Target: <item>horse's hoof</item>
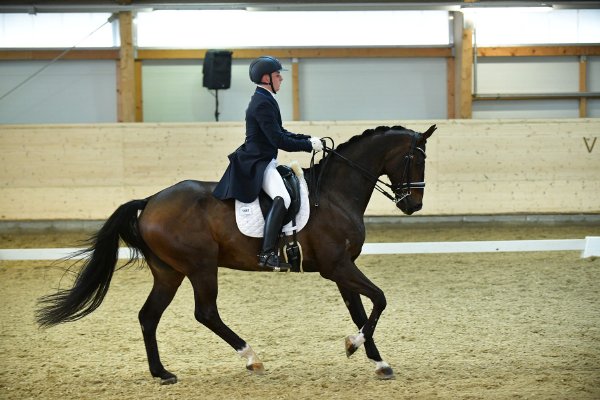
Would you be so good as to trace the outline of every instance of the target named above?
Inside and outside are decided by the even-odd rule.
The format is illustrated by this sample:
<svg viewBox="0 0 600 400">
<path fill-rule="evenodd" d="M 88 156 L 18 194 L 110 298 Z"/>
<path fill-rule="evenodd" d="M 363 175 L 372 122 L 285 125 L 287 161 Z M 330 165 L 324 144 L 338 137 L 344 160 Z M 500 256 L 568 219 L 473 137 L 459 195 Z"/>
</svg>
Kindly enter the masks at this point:
<svg viewBox="0 0 600 400">
<path fill-rule="evenodd" d="M 247 370 L 253 374 L 260 375 L 264 374 L 265 371 L 264 366 L 262 362 L 260 362 L 256 363 L 248 364 L 246 367 Z"/>
<path fill-rule="evenodd" d="M 166 385 L 173 384 L 177 383 L 177 377 L 173 375 L 172 377 L 166 378 L 161 378 L 160 383 L 162 385 Z"/>
<path fill-rule="evenodd" d="M 391 367 L 387 366 L 388 367 L 383 367 L 376 370 L 376 374 L 378 379 L 385 380 L 390 380 L 395 379 L 395 376 L 393 371 Z"/>
<path fill-rule="evenodd" d="M 348 358 L 355 353 L 358 348 L 358 345 L 357 347 L 352 339 L 352 336 L 348 336 L 345 340 L 345 346 L 346 354 Z"/>
<path fill-rule="evenodd" d="M 153 374 L 154 377 L 160 380 L 160 384 L 162 385 L 166 385 L 173 384 L 177 383 L 177 376 L 165 370 L 160 373 L 156 374 Z"/>
</svg>

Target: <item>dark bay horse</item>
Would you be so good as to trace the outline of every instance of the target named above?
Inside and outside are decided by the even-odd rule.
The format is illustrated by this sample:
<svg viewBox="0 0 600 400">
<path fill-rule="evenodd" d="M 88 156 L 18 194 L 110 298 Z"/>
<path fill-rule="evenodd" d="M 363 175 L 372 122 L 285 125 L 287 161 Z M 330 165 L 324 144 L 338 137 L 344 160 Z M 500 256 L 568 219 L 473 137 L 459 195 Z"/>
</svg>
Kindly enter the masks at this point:
<svg viewBox="0 0 600 400">
<path fill-rule="evenodd" d="M 193 286 L 196 319 L 224 340 L 246 359 L 246 369 L 258 373 L 264 372 L 263 364 L 251 347 L 221 320 L 217 307 L 217 268 L 222 267 L 258 272 L 257 258 L 262 240 L 243 236 L 236 226 L 233 200 L 221 201 L 211 195 L 215 182 L 183 181 L 143 200 L 134 200 L 120 206 L 89 241 L 90 247 L 81 252 L 85 257 L 73 287 L 41 298 L 36 318 L 41 326 L 50 326 L 82 318 L 100 306 L 107 292 L 118 259 L 119 239 L 123 240 L 134 252 L 130 264 L 141 252 L 154 277 L 153 288 L 139 313 L 139 317 L 151 374 L 165 384 L 177 382 L 176 376 L 165 369 L 160 360 L 156 337 L 157 324 L 186 276 Z M 311 219 L 297 236 L 303 250 L 303 271 L 318 272 L 325 278 L 335 282 L 359 332 L 346 338 L 345 345 L 348 358 L 364 343 L 367 356 L 375 365 L 377 376 L 386 380 L 394 377 L 392 368 L 382 359 L 373 339 L 376 325 L 386 305 L 384 293 L 359 270 L 355 263 L 365 240 L 364 213 L 373 191 L 377 189 L 391 199 L 402 212 L 409 215 L 421 209 L 424 188 L 425 146 L 427 140 L 436 129 L 434 125 L 422 134 L 400 127 L 380 127 L 366 131 L 328 152 L 327 156 L 305 173 L 311 187 L 316 187 L 314 180 L 319 177 L 319 205 L 311 204 Z M 373 305 L 370 315 L 366 313 L 360 296 L 368 297 Z M 384 174 L 389 178 L 391 185 L 379 180 Z M 380 185 L 386 185 L 392 194 Z"/>
</svg>

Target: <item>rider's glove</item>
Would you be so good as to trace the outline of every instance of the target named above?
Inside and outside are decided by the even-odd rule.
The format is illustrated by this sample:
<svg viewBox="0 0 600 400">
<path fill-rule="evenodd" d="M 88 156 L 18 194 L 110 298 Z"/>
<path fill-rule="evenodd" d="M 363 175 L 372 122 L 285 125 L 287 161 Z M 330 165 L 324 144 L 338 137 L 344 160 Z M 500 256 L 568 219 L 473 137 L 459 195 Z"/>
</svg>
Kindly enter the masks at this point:
<svg viewBox="0 0 600 400">
<path fill-rule="evenodd" d="M 313 151 L 318 152 L 323 150 L 323 144 L 320 138 L 316 137 L 312 137 L 308 140 L 310 140 L 312 147 Z"/>
</svg>

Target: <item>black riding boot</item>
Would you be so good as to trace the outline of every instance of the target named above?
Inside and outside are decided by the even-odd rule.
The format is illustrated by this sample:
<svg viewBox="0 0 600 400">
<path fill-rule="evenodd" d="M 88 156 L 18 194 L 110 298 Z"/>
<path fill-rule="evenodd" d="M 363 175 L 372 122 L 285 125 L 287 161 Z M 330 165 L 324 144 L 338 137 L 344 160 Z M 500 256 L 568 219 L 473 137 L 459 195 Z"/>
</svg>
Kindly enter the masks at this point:
<svg viewBox="0 0 600 400">
<path fill-rule="evenodd" d="M 276 249 L 277 239 L 287 210 L 283 198 L 278 196 L 273 199 L 273 203 L 269 212 L 265 220 L 263 244 L 262 249 L 258 257 L 258 265 L 263 268 L 275 271 L 286 270 L 290 269 L 291 265 L 279 260 Z"/>
</svg>

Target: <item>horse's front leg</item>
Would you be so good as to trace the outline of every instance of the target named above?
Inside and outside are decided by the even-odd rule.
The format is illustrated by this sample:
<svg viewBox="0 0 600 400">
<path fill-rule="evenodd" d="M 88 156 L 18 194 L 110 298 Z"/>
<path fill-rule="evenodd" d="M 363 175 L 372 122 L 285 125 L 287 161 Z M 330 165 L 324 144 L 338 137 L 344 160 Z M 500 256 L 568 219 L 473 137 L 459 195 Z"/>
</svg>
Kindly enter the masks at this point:
<svg viewBox="0 0 600 400">
<path fill-rule="evenodd" d="M 385 379 L 390 379 L 394 377 L 393 371 L 389 365 L 384 361 L 381 358 L 374 343 L 373 336 L 377 323 L 381 314 L 387 305 L 384 293 L 365 276 L 352 261 L 349 260 L 345 263 L 339 263 L 337 268 L 329 275 L 323 275 L 327 278 L 333 280 L 337 284 L 350 312 L 352 318 L 360 329 L 358 334 L 346 337 L 345 345 L 348 358 L 364 343 L 368 354 L 367 355 L 376 365 L 376 372 L 378 377 Z M 364 308 L 360 299 L 360 294 L 368 297 L 373 303 L 371 314 L 367 317 Z"/>
<path fill-rule="evenodd" d="M 347 307 L 353 321 L 359 329 L 365 325 L 368 319 L 366 312 L 359 294 L 354 293 L 338 284 L 338 288 Z M 383 360 L 377 348 L 373 337 L 365 338 L 364 346 L 368 359 L 374 363 L 376 367 L 376 375 L 382 379 L 391 379 L 395 376 L 392 368 Z M 356 341 L 357 335 L 346 337 L 346 350 L 348 358 L 357 350 Z"/>
</svg>

